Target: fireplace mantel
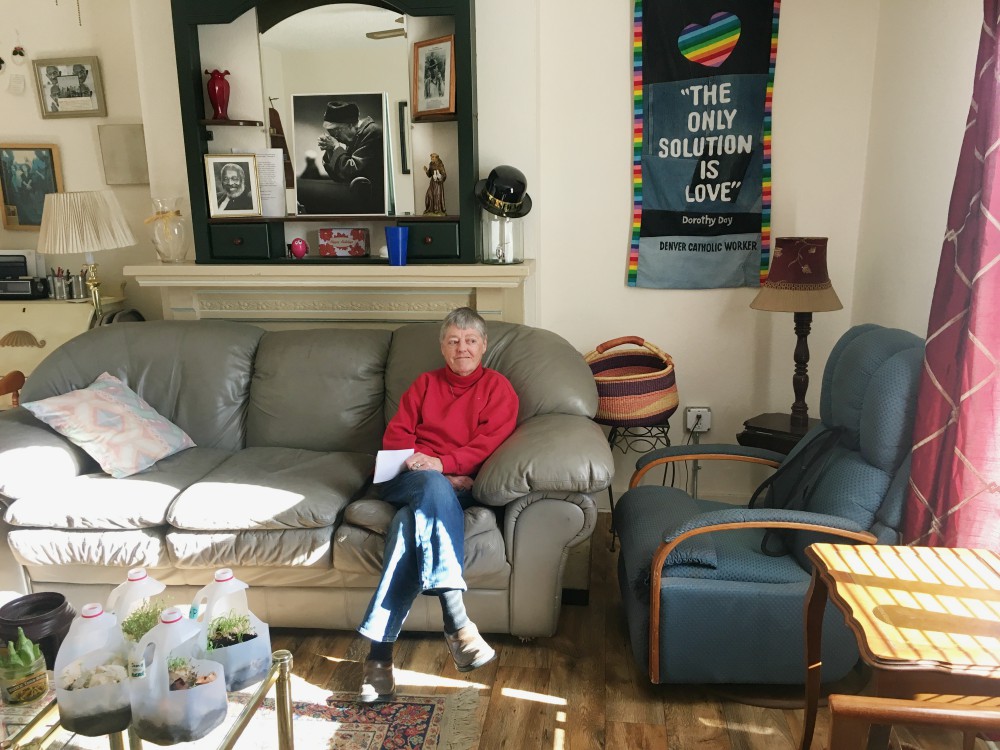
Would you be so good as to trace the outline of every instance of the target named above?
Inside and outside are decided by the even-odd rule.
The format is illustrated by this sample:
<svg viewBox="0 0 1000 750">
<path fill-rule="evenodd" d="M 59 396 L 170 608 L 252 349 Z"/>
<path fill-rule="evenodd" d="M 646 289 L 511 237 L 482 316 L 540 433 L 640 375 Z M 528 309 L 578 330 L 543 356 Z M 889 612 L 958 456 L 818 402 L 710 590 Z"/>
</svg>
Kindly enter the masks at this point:
<svg viewBox="0 0 1000 750">
<path fill-rule="evenodd" d="M 134 278 L 139 287 L 160 288 L 164 320 L 224 319 L 251 322 L 267 327 L 280 327 L 285 324 L 399 323 L 440 319 L 452 309 L 467 304 L 488 319 L 524 323 L 524 282 L 534 272 L 532 259 L 519 265 L 409 265 L 405 266 L 316 264 L 304 265 L 209 265 L 189 263 L 125 266 L 123 275 Z"/>
</svg>

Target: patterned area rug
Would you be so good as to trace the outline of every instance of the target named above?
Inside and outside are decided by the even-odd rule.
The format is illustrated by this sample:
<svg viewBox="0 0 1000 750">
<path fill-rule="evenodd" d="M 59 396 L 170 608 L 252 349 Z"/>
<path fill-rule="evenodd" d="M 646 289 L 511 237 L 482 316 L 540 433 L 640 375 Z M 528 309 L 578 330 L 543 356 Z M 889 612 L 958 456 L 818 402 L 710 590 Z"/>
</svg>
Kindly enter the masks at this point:
<svg viewBox="0 0 1000 750">
<path fill-rule="evenodd" d="M 439 696 L 397 696 L 396 701 L 385 703 L 357 703 L 351 694 L 335 694 L 331 695 L 335 700 L 331 705 L 293 701 L 294 720 L 293 724 L 296 748 L 324 748 L 328 750 L 375 750 L 403 748 L 407 750 L 437 750 L 446 746 L 440 742 L 447 698 Z M 253 736 L 255 722 L 264 731 L 264 724 L 276 725 L 274 701 L 267 698 L 243 736 Z M 273 743 L 255 744 L 251 743 L 248 748 L 267 748 L 278 747 Z"/>
<path fill-rule="evenodd" d="M 364 704 L 356 702 L 352 693 L 333 693 L 333 705 L 325 705 L 326 692 L 293 678 L 293 696 L 307 697 L 316 702 L 293 701 L 294 720 L 293 727 L 296 750 L 465 750 L 476 745 L 478 737 L 480 697 L 476 688 L 464 689 L 444 695 L 398 695 L 393 702 Z M 266 698 L 236 744 L 240 750 L 278 750 L 277 725 L 273 698 Z M 206 736 L 194 742 L 178 745 L 186 750 L 216 750 L 250 697 L 248 692 L 229 694 L 229 708 L 226 720 Z M 109 740 L 72 735 L 60 729 L 50 747 L 56 750 L 107 750 Z M 24 709 L 18 717 L 0 710 L 0 738 L 13 734 L 33 712 Z"/>
</svg>

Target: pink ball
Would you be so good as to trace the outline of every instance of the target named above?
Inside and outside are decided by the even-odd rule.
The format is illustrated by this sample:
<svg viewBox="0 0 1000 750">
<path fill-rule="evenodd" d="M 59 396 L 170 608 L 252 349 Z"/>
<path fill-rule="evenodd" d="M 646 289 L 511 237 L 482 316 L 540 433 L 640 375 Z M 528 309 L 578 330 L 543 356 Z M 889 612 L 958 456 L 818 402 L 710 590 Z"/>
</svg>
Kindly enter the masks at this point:
<svg viewBox="0 0 1000 750">
<path fill-rule="evenodd" d="M 295 258 L 300 259 L 304 257 L 308 252 L 309 247 L 305 240 L 301 238 L 295 238 L 291 243 L 291 253 Z"/>
</svg>

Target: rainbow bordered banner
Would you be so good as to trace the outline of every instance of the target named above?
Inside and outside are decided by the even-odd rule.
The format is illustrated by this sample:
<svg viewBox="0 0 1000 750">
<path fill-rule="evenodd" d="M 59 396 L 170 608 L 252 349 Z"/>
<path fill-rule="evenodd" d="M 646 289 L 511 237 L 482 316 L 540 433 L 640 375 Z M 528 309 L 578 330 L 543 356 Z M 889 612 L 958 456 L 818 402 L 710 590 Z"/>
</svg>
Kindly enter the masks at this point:
<svg viewBox="0 0 1000 750">
<path fill-rule="evenodd" d="M 635 0 L 633 28 L 633 207 L 627 281 L 629 286 L 685 289 L 758 286 L 766 280 L 770 251 L 771 176 L 771 106 L 781 0 Z"/>
</svg>

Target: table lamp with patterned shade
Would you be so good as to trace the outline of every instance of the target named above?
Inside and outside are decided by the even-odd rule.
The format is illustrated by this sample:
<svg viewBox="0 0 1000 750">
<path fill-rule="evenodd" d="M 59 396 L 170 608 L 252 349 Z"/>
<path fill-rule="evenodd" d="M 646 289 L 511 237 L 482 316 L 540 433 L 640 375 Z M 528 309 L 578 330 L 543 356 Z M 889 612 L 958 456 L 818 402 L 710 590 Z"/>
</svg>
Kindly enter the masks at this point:
<svg viewBox="0 0 1000 750">
<path fill-rule="evenodd" d="M 749 306 L 758 310 L 794 313 L 794 328 L 797 339 L 794 355 L 795 368 L 793 378 L 794 403 L 791 408 L 791 426 L 793 430 L 804 433 L 808 425 L 808 409 L 805 398 L 809 382 L 808 375 L 809 353 L 807 339 L 810 332 L 813 312 L 842 310 L 842 304 L 832 286 L 827 269 L 827 237 L 780 237 L 775 240 L 768 278 Z"/>
<path fill-rule="evenodd" d="M 109 190 L 53 193 L 45 195 L 37 252 L 49 255 L 85 254 L 87 266 L 87 285 L 97 316 L 103 314 L 100 290 L 93 253 L 110 249 L 134 246 L 136 242 L 113 192 Z"/>
</svg>

